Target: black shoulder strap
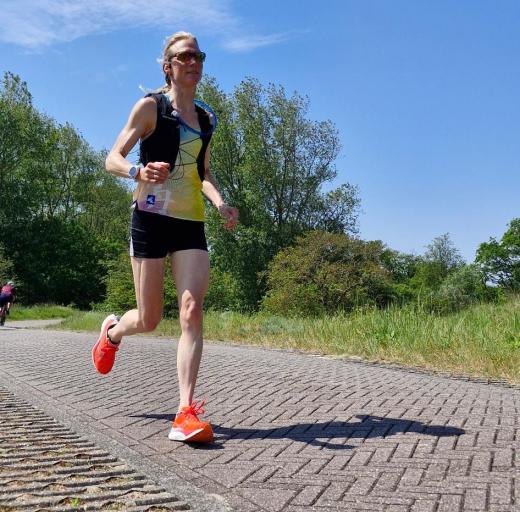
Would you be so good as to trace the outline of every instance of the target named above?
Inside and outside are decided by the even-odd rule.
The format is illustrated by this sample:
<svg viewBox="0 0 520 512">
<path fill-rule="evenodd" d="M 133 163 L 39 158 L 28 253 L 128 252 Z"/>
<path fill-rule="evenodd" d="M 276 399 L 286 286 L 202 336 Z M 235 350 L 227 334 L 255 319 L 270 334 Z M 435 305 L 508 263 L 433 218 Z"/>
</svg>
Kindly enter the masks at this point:
<svg viewBox="0 0 520 512">
<path fill-rule="evenodd" d="M 198 115 L 199 124 L 201 131 L 202 146 L 197 159 L 197 165 L 199 177 L 201 181 L 204 181 L 205 175 L 205 159 L 206 151 L 212 136 L 211 128 L 212 128 L 210 117 L 209 113 L 202 108 L 197 105 L 195 105 L 196 110 Z"/>
<path fill-rule="evenodd" d="M 199 124 L 202 132 L 205 134 L 211 131 L 212 126 L 210 118 L 210 114 L 205 110 L 196 104 L 195 105 L 196 111 L 198 115 Z"/>
<path fill-rule="evenodd" d="M 170 101 L 168 99 L 165 94 L 161 93 L 149 93 L 144 96 L 147 97 L 152 97 L 156 101 L 158 112 L 162 115 L 166 115 L 168 116 L 172 114 L 173 108 Z"/>
</svg>

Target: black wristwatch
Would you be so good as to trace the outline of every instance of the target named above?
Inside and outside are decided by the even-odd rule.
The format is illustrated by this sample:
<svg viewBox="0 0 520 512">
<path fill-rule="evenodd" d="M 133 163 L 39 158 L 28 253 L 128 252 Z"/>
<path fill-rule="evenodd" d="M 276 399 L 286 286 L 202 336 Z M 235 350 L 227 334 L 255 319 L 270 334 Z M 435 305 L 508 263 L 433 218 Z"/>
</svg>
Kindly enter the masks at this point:
<svg viewBox="0 0 520 512">
<path fill-rule="evenodd" d="M 140 170 L 140 168 L 135 166 L 132 166 L 128 171 L 128 176 L 132 179 L 136 180 L 139 174 Z"/>
</svg>

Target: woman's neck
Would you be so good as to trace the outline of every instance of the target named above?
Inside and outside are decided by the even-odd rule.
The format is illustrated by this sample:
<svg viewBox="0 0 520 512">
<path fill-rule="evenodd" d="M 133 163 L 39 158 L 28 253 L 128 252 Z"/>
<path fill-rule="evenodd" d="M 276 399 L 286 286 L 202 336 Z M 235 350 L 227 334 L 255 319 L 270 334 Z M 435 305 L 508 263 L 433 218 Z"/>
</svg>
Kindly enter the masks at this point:
<svg viewBox="0 0 520 512">
<path fill-rule="evenodd" d="M 168 92 L 166 93 L 175 109 L 180 113 L 186 112 L 190 112 L 194 110 L 194 102 L 196 90 L 195 88 L 188 89 L 179 87 L 174 84 L 172 84 Z"/>
</svg>

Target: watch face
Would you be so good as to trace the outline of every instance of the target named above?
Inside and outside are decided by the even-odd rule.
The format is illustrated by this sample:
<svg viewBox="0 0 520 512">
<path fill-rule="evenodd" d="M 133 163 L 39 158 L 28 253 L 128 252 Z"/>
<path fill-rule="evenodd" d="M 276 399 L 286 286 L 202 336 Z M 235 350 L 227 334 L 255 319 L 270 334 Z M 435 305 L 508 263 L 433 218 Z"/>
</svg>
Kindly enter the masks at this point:
<svg viewBox="0 0 520 512">
<path fill-rule="evenodd" d="M 135 178 L 137 175 L 138 171 L 136 167 L 131 167 L 128 172 L 128 174 L 131 178 Z"/>
</svg>

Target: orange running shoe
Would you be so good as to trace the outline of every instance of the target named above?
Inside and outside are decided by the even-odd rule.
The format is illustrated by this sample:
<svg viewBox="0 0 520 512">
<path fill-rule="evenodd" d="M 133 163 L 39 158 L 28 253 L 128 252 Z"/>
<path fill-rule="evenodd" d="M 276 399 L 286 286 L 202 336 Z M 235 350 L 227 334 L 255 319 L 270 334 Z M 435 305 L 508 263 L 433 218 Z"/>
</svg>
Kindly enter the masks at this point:
<svg viewBox="0 0 520 512">
<path fill-rule="evenodd" d="M 97 371 L 102 374 L 106 374 L 110 372 L 114 364 L 115 358 L 115 354 L 119 349 L 119 344 L 116 345 L 110 342 L 107 336 L 108 329 L 117 323 L 119 319 L 113 314 L 106 317 L 102 324 L 99 338 L 92 350 L 92 357 L 94 365 Z"/>
<path fill-rule="evenodd" d="M 209 423 L 200 421 L 197 415 L 205 412 L 203 408 L 205 400 L 198 404 L 194 401 L 188 406 L 182 408 L 177 414 L 173 423 L 168 437 L 170 440 L 188 442 L 193 442 L 210 443 L 214 439 L 212 427 Z"/>
</svg>

